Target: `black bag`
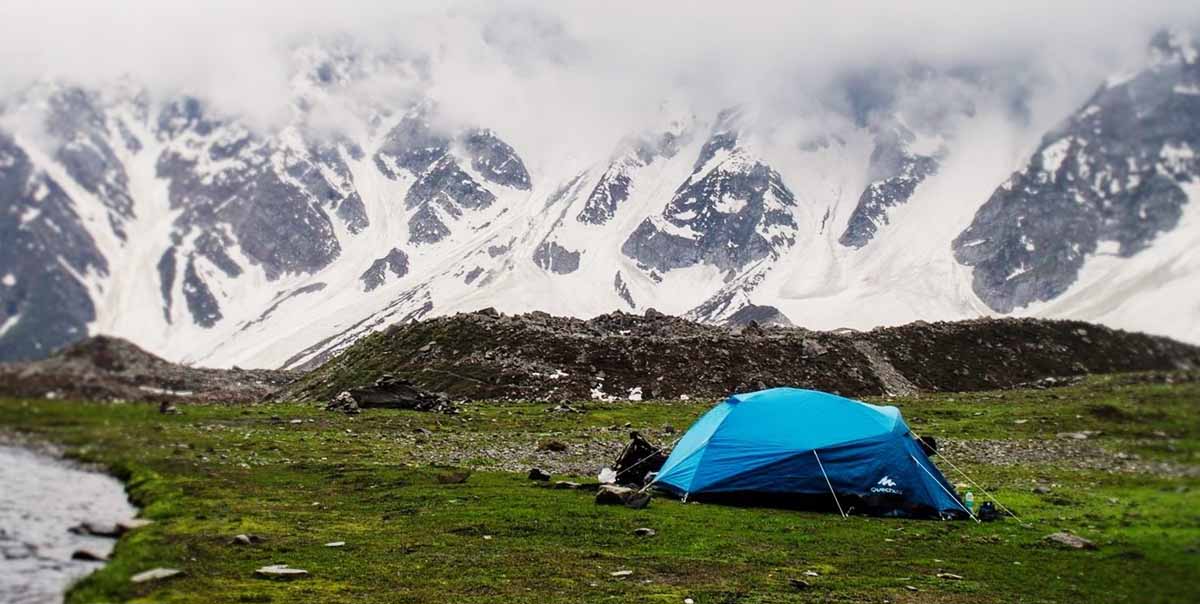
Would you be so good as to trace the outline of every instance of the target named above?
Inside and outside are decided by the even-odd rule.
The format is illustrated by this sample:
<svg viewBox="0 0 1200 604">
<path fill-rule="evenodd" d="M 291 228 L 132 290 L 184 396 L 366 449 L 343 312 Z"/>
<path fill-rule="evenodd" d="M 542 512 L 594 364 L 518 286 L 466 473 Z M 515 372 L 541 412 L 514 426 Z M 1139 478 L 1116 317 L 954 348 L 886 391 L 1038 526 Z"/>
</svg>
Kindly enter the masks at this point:
<svg viewBox="0 0 1200 604">
<path fill-rule="evenodd" d="M 993 503 L 989 501 L 990 502 L 984 502 L 980 507 L 977 516 L 980 521 L 993 521 L 998 519 L 999 515 L 997 510 Z"/>
</svg>

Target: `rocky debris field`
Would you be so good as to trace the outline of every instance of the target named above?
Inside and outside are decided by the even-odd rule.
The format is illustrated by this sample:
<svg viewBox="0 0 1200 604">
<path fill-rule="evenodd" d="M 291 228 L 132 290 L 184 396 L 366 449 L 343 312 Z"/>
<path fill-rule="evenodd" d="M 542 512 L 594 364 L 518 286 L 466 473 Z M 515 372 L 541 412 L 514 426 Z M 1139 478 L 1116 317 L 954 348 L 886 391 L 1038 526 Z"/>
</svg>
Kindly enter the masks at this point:
<svg viewBox="0 0 1200 604">
<path fill-rule="evenodd" d="M 299 374 L 287 371 L 195 368 L 169 362 L 150 353 L 123 339 L 104 336 L 95 336 L 70 346 L 43 360 L 23 363 L 0 364 L 0 396 L 19 398 L 51 398 L 112 401 L 117 400 L 171 403 L 190 402 L 244 403 L 257 401 L 295 379 Z"/>
<path fill-rule="evenodd" d="M 849 331 L 819 332 L 789 327 L 763 327 L 753 323 L 741 329 L 701 324 L 651 311 L 642 316 L 616 312 L 587 320 L 557 317 L 539 312 L 508 316 L 489 309 L 394 326 L 365 338 L 272 397 L 277 400 L 329 401 L 345 390 L 369 385 L 386 374 L 403 377 L 426 389 L 462 399 L 533 399 L 558 401 L 610 399 L 719 398 L 731 393 L 777 386 L 807 387 L 853 396 L 939 391 L 972 391 L 1009 388 L 1047 378 L 1113 372 L 1200 368 L 1200 349 L 1165 338 L 1126 332 L 1081 322 L 1026 319 L 984 319 L 956 322 L 918 323 L 863 332 Z"/>
</svg>

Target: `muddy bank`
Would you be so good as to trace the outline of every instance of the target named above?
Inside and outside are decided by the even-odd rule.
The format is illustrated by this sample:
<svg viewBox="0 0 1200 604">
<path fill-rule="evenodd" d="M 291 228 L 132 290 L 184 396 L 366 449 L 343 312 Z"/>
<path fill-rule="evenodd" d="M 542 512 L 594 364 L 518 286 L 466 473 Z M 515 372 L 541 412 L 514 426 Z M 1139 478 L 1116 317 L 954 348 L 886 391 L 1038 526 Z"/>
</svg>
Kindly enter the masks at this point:
<svg viewBox="0 0 1200 604">
<path fill-rule="evenodd" d="M 132 519 L 137 511 L 129 504 L 122 484 L 112 477 L 80 467 L 48 452 L 0 442 L 0 588 L 0 602 L 16 604 L 37 604 L 61 602 L 65 591 L 72 583 L 99 568 L 103 563 L 71 559 L 75 551 L 86 550 L 103 557 L 108 556 L 116 542 L 111 539 L 74 534 L 68 530 L 84 522 L 110 525 Z"/>
<path fill-rule="evenodd" d="M 1079 322 L 1024 319 L 996 319 L 912 324 L 863 332 L 815 332 L 800 328 L 751 326 L 735 329 L 696 323 L 650 311 L 644 317 L 617 312 L 584 321 L 536 312 L 508 317 L 489 310 L 394 326 L 364 339 L 274 396 L 278 399 L 328 401 L 345 389 L 364 386 L 387 374 L 408 378 L 423 388 L 461 398 L 566 400 L 701 397 L 718 399 L 731 393 L 777 386 L 807 387 L 852 396 L 1009 388 L 1050 377 L 1115 372 L 1200 368 L 1200 349 L 1171 340 Z"/>
</svg>

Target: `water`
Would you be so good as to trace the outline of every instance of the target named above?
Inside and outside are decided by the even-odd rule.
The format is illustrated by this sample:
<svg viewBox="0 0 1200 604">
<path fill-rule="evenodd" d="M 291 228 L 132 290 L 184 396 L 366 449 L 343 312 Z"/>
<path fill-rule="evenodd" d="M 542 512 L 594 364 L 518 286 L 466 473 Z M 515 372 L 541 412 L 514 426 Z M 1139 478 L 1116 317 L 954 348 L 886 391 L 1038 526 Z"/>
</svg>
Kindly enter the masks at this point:
<svg viewBox="0 0 1200 604">
<path fill-rule="evenodd" d="M 101 563 L 70 560 L 72 553 L 82 548 L 106 556 L 111 552 L 116 540 L 70 534 L 68 529 L 84 521 L 109 524 L 134 518 L 137 510 L 128 503 L 122 484 L 109 476 L 89 471 L 52 456 L 17 447 L 0 445 L 0 602 L 8 604 L 33 604 L 60 603 L 69 585 L 100 567 Z"/>
</svg>

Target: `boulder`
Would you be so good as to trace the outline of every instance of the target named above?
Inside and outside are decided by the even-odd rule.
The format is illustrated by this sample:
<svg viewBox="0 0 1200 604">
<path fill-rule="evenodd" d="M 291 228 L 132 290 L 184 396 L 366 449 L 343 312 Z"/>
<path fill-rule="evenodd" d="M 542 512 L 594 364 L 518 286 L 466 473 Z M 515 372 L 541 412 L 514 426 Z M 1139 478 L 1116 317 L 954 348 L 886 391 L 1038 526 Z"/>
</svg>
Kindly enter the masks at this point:
<svg viewBox="0 0 1200 604">
<path fill-rule="evenodd" d="M 528 478 L 529 480 L 547 482 L 552 478 L 550 474 L 544 471 L 539 468 L 533 468 L 529 470 Z"/>
<path fill-rule="evenodd" d="M 99 554 L 99 553 L 89 549 L 81 549 L 73 552 L 71 556 L 71 560 L 97 562 L 102 562 L 107 560 L 107 556 Z"/>
<path fill-rule="evenodd" d="M 326 407 L 326 411 L 335 411 L 350 415 L 358 414 L 362 411 L 351 393 L 347 391 L 343 391 L 336 396 Z"/>
<path fill-rule="evenodd" d="M 335 401 L 342 398 L 342 406 L 352 399 L 359 409 L 381 408 L 403 409 L 451 414 L 455 414 L 459 411 L 444 395 L 431 393 L 419 388 L 411 381 L 391 375 L 383 375 L 370 386 L 354 388 L 339 394 Z"/>
<path fill-rule="evenodd" d="M 285 564 L 263 566 L 255 571 L 255 575 L 262 578 L 277 580 L 292 580 L 302 578 L 309 576 L 308 571 L 302 569 L 292 568 Z"/>
<path fill-rule="evenodd" d="M 1044 539 L 1045 541 L 1071 549 L 1084 550 L 1092 550 L 1097 549 L 1096 545 L 1088 539 L 1066 532 L 1058 532 L 1047 535 Z"/>
<path fill-rule="evenodd" d="M 183 574 L 182 570 L 158 567 L 133 575 L 129 580 L 134 583 L 143 583 L 162 580 L 177 576 Z"/>
</svg>

